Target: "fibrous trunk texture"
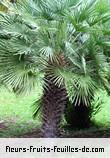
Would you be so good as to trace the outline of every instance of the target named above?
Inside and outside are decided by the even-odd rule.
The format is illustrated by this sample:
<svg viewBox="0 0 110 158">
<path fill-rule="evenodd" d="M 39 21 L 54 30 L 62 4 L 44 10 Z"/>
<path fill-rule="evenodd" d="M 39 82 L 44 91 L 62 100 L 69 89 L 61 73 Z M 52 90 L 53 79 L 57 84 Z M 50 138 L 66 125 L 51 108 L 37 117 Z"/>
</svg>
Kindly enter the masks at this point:
<svg viewBox="0 0 110 158">
<path fill-rule="evenodd" d="M 66 90 L 64 86 L 59 87 L 57 84 L 56 86 L 52 78 L 48 76 L 45 76 L 45 79 L 48 86 L 48 88 L 44 88 L 43 103 L 43 124 L 41 133 L 42 137 L 47 138 L 52 138 L 59 137 L 60 135 L 60 125 L 62 117 L 63 112 L 64 114 L 64 110 L 65 108 L 67 95 Z"/>
</svg>

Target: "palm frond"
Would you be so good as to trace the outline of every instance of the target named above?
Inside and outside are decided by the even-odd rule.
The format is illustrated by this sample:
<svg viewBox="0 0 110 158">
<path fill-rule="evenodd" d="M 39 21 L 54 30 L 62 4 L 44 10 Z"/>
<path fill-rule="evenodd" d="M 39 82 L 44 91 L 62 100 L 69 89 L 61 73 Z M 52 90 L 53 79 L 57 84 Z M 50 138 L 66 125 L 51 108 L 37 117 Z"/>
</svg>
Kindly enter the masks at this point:
<svg viewBox="0 0 110 158">
<path fill-rule="evenodd" d="M 39 99 L 33 102 L 35 103 L 32 104 L 33 116 L 34 119 L 39 116 L 40 113 L 42 108 L 42 98 Z"/>
<path fill-rule="evenodd" d="M 30 59 L 28 55 L 22 54 L 16 54 L 16 52 L 10 52 L 8 48 L 9 44 L 6 48 L 6 42 L 2 40 L 1 42 L 0 40 L 0 79 L 4 84 L 9 86 L 13 88 L 17 93 L 27 92 L 32 90 L 34 89 L 37 82 L 42 82 L 43 80 L 42 76 L 38 69 L 33 66 L 32 67 L 33 61 L 30 61 Z M 5 44 L 5 48 L 4 46 Z"/>
</svg>

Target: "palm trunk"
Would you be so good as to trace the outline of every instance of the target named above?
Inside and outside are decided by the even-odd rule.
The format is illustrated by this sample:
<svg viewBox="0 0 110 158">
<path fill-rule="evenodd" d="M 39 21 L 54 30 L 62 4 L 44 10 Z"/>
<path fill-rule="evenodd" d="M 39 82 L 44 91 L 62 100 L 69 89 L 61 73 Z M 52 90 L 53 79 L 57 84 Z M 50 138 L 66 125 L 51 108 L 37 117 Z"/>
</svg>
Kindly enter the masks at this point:
<svg viewBox="0 0 110 158">
<path fill-rule="evenodd" d="M 41 134 L 42 132 L 42 137 L 47 138 L 52 138 L 59 137 L 60 133 L 60 126 L 62 115 L 64 111 L 66 103 L 66 100 L 67 96 L 65 87 L 61 86 L 63 87 L 58 87 L 53 81 L 51 77 L 47 76 L 45 78 L 46 82 L 48 85 L 48 89 L 46 88 L 44 88 L 43 103 L 43 124 Z"/>
<path fill-rule="evenodd" d="M 73 105 L 68 105 L 68 106 L 65 110 L 65 117 L 68 125 L 73 128 L 83 129 L 84 128 L 89 128 L 91 124 L 91 119 L 90 121 L 91 115 L 91 107 L 89 106 L 85 106 L 87 105 L 82 104 L 75 106 L 72 104 Z"/>
</svg>

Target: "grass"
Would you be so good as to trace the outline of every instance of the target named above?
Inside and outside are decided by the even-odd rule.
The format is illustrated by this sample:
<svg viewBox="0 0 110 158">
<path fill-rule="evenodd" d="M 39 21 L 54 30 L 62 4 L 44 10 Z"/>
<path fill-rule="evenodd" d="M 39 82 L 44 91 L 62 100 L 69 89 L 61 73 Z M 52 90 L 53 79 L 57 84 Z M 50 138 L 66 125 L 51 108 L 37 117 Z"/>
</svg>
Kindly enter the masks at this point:
<svg viewBox="0 0 110 158">
<path fill-rule="evenodd" d="M 107 92 L 102 90 L 101 90 L 97 92 L 96 92 L 95 96 L 94 105 L 95 107 L 97 103 L 97 100 L 100 107 L 100 109 L 98 113 L 92 118 L 98 126 L 101 126 L 109 128 L 110 126 L 110 96 L 108 96 Z"/>
<path fill-rule="evenodd" d="M 28 96 L 23 97 L 23 96 L 16 97 L 13 93 L 8 91 L 4 88 L 1 88 L 0 91 L 0 127 L 0 137 L 13 137 L 19 135 L 21 135 L 27 132 L 29 132 L 36 128 L 40 126 L 40 119 L 38 119 L 34 120 L 32 117 L 32 104 L 41 94 L 40 88 L 32 93 Z"/>
</svg>

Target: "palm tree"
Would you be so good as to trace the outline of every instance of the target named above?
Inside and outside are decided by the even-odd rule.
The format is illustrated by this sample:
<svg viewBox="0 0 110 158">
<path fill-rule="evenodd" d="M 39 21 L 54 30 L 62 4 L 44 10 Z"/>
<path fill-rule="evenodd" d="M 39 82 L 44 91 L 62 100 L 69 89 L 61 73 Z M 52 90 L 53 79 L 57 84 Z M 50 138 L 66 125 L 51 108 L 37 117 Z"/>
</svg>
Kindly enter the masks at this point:
<svg viewBox="0 0 110 158">
<path fill-rule="evenodd" d="M 60 127 L 61 118 L 67 103 L 67 95 L 74 105 L 78 105 L 82 104 L 86 106 L 90 105 L 91 98 L 94 94 L 94 92 L 98 87 L 103 85 L 108 88 L 106 78 L 108 71 L 108 64 L 102 48 L 97 42 L 98 38 L 95 33 L 98 28 L 104 37 L 103 31 L 107 28 L 101 29 L 101 27 L 109 18 L 109 14 L 101 13 L 100 15 L 95 8 L 99 1 L 88 2 L 84 3 L 77 0 L 52 1 L 48 0 L 41 1 L 33 0 L 24 0 L 13 4 L 9 3 L 9 8 L 10 12 L 6 13 L 0 13 L 0 61 L 0 78 L 3 83 L 14 90 L 15 93 L 20 94 L 18 93 L 28 92 L 34 88 L 37 82 L 40 82 L 43 88 L 42 105 L 43 126 L 41 132 L 42 137 L 58 137 L 60 133 L 59 125 Z"/>
<path fill-rule="evenodd" d="M 86 4 L 85 11 L 83 6 L 83 10 L 81 15 L 81 9 L 78 9 L 74 11 L 76 16 L 77 21 L 76 23 L 75 18 L 71 18 L 73 25 L 77 26 L 76 30 L 77 29 L 81 27 L 80 23 L 83 22 L 87 25 L 89 25 L 89 26 L 88 32 L 85 26 L 85 32 L 82 33 L 82 38 L 80 35 L 79 42 L 80 44 L 78 48 L 82 47 L 77 52 L 78 57 L 74 57 L 74 61 L 72 60 L 76 68 L 74 68 L 75 72 L 75 76 L 77 73 L 77 75 L 72 83 L 69 82 L 69 92 L 70 100 L 67 105 L 67 107 L 65 111 L 65 117 L 67 121 L 67 123 L 73 127 L 82 128 L 87 128 L 90 126 L 91 122 L 90 120 L 92 112 L 91 101 L 93 100 L 94 96 L 95 89 L 99 88 L 100 87 L 104 87 L 108 92 L 109 94 L 109 88 L 110 90 L 109 84 L 107 78 L 109 71 L 109 66 L 107 62 L 108 61 L 109 61 L 107 53 L 108 52 L 109 42 L 108 35 L 109 35 L 107 26 L 109 26 L 110 21 L 110 10 L 109 6 L 108 1 L 98 1 L 98 3 L 95 3 L 95 7 L 92 6 L 94 5 L 87 5 Z M 74 105 L 78 105 L 79 106 L 74 106 Z M 89 17 L 87 17 L 88 14 Z M 85 40 L 85 42 L 82 41 Z M 84 45 L 81 44 L 84 43 Z M 73 87 L 74 84 L 74 89 Z"/>
<path fill-rule="evenodd" d="M 30 1 L 26 0 L 28 1 L 23 1 L 14 6 L 11 3 L 9 6 L 10 13 L 6 14 L 1 12 L 1 39 L 0 43 L 1 51 L 0 50 L 1 56 L 0 60 L 1 66 L 1 78 L 2 82 L 12 88 L 16 93 L 20 93 L 32 89 L 37 81 L 37 79 L 40 80 L 39 77 L 41 73 L 45 73 L 44 78 L 45 84 L 43 85 L 44 89 L 43 90 L 44 92 L 42 104 L 43 104 L 43 118 L 42 137 L 54 137 L 58 136 L 59 132 L 58 127 L 61 119 L 61 115 L 63 112 L 66 102 L 66 90 L 63 83 L 58 85 L 57 86 L 57 82 L 61 80 L 58 75 L 54 75 L 54 71 L 58 70 L 65 63 L 60 63 L 63 61 L 63 57 L 62 53 L 64 48 L 63 44 L 65 36 L 63 29 L 66 29 L 66 22 L 64 22 L 63 13 L 62 9 L 60 13 L 59 7 L 65 7 L 67 3 L 68 7 L 72 5 L 71 0 L 68 4 L 65 0 L 62 6 L 57 6 L 60 4 L 55 2 L 53 3 L 42 1 L 38 3 L 34 1 Z M 59 9 L 59 15 L 57 12 Z"/>
</svg>

